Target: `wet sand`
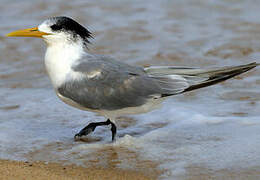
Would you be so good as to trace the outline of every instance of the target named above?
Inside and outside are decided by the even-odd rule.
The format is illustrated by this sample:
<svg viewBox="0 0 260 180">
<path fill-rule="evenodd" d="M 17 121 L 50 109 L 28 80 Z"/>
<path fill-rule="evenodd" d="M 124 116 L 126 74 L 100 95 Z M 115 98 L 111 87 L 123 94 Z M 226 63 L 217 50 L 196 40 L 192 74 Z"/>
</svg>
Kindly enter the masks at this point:
<svg viewBox="0 0 260 180">
<path fill-rule="evenodd" d="M 0 179 L 10 180 L 17 179 L 35 180 L 50 179 L 62 179 L 66 180 L 75 179 L 109 179 L 118 180 L 122 179 L 126 180 L 139 179 L 141 180 L 156 179 L 155 175 L 150 177 L 139 172 L 127 170 L 115 169 L 108 169 L 93 167 L 87 168 L 81 167 L 74 165 L 69 165 L 65 166 L 55 163 L 33 162 L 22 162 L 18 161 L 0 160 Z"/>
<path fill-rule="evenodd" d="M 231 180 L 255 180 L 260 179 L 260 167 L 256 166 L 257 167 L 253 167 L 246 169 L 235 169 L 237 170 L 231 169 L 224 169 L 216 171 L 213 170 L 208 168 L 199 167 L 193 166 L 195 167 L 191 167 L 187 168 L 187 174 L 189 175 L 184 178 L 186 180 L 224 180 L 222 179 Z"/>
</svg>

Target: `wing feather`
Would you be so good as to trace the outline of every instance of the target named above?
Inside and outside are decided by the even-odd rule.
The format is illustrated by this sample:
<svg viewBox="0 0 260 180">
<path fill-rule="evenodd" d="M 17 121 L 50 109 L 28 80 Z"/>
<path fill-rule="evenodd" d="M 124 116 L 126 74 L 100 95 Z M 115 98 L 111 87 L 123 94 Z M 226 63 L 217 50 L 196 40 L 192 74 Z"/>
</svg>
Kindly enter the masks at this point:
<svg viewBox="0 0 260 180">
<path fill-rule="evenodd" d="M 72 67 L 74 71 L 82 73 L 83 77 L 77 80 L 65 82 L 58 90 L 62 96 L 69 98 L 87 108 L 94 109 L 101 109 L 112 110 L 130 107 L 134 107 L 143 105 L 150 99 L 163 94 L 174 94 L 182 92 L 189 86 L 186 79 L 181 76 L 177 75 L 157 76 L 153 76 L 146 73 L 143 68 L 129 65 L 103 56 L 89 55 L 78 61 L 79 62 Z"/>
</svg>

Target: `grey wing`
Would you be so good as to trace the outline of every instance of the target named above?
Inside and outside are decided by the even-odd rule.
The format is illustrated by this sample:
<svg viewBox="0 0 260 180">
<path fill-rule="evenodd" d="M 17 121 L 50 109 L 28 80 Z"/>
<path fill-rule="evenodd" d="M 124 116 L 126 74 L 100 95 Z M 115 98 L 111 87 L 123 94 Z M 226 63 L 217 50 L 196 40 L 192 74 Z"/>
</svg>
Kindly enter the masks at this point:
<svg viewBox="0 0 260 180">
<path fill-rule="evenodd" d="M 254 68 L 259 65 L 255 62 L 252 63 L 238 66 L 233 66 L 217 68 L 205 69 L 196 68 L 178 67 L 167 66 L 161 67 L 149 67 L 145 69 L 146 73 L 153 76 L 169 76 L 173 74 L 176 75 L 180 76 L 185 79 L 189 86 L 183 92 L 191 91 L 197 89 L 213 85 L 215 84 L 231 78 L 238 75 L 248 71 Z M 174 95 L 172 94 L 165 94 L 168 95 Z"/>
<path fill-rule="evenodd" d="M 61 86 L 58 90 L 60 94 L 74 101 L 87 108 L 94 109 L 114 110 L 123 108 L 140 106 L 146 103 L 146 101 L 152 98 L 156 98 L 161 97 L 162 94 L 175 94 L 184 91 L 188 86 L 186 80 L 180 76 L 176 75 L 162 76 L 153 76 L 146 73 L 143 68 L 133 66 L 102 56 L 88 55 L 85 59 L 81 59 L 73 68 L 74 71 L 82 73 L 83 78 L 73 81 L 68 81 Z"/>
</svg>

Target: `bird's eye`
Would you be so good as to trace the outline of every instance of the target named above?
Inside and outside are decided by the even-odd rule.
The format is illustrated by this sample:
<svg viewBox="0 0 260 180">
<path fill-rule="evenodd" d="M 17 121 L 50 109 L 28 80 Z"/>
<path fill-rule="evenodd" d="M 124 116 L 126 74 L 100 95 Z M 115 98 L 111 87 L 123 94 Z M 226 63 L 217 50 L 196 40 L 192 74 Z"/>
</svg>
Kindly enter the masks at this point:
<svg viewBox="0 0 260 180">
<path fill-rule="evenodd" d="M 55 24 L 49 27 L 54 31 L 61 30 L 62 28 L 62 27 Z"/>
</svg>

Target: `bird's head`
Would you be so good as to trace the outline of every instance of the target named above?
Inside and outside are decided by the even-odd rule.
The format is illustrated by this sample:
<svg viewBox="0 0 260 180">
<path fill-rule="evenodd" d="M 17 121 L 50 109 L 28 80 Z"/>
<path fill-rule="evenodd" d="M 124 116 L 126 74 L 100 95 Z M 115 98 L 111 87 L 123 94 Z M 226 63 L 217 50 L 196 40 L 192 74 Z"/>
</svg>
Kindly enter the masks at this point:
<svg viewBox="0 0 260 180">
<path fill-rule="evenodd" d="M 30 37 L 34 37 L 43 38 L 45 42 L 46 41 L 48 45 L 53 45 L 59 43 L 72 43 L 81 44 L 86 47 L 89 42 L 89 39 L 92 38 L 91 33 L 90 31 L 89 31 L 81 25 L 72 19 L 67 17 L 51 17 L 46 20 L 37 27 L 21 30 L 15 31 L 8 34 L 5 36 L 11 37 L 9 36 Z"/>
</svg>

